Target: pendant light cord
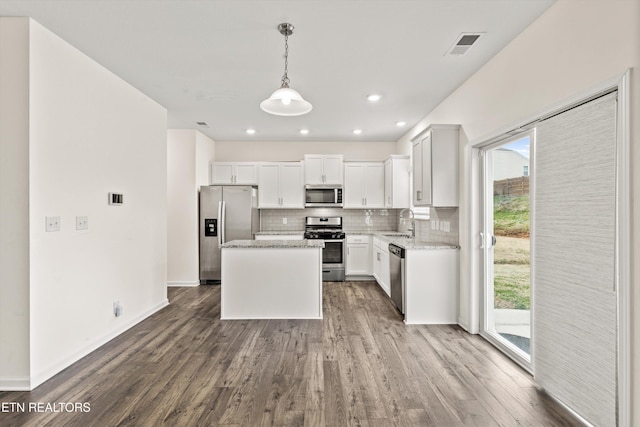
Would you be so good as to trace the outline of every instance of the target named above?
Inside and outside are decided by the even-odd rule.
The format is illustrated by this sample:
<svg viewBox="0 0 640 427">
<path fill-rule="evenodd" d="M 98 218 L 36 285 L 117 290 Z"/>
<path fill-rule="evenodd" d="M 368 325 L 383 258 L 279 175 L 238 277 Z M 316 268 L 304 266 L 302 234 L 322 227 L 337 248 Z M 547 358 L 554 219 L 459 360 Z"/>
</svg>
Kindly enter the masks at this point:
<svg viewBox="0 0 640 427">
<path fill-rule="evenodd" d="M 281 87 L 283 88 L 287 88 L 289 87 L 288 68 L 288 34 L 284 33 L 285 39 L 285 62 L 284 73 L 282 77 L 281 83 Z"/>
</svg>

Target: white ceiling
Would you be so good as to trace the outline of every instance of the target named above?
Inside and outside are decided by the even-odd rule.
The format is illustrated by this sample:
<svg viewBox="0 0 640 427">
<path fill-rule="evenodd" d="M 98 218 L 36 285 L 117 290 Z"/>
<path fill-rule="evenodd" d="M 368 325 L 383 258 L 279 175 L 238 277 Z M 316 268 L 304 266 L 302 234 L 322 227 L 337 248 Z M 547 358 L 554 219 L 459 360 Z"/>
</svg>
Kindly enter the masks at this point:
<svg viewBox="0 0 640 427">
<path fill-rule="evenodd" d="M 0 0 L 0 15 L 31 17 L 167 108 L 169 128 L 197 128 L 215 140 L 314 141 L 396 141 L 548 8 L 554 0 L 178 0 Z M 280 22 L 291 22 L 296 30 L 289 38 L 289 76 L 292 86 L 314 105 L 312 113 L 297 117 L 272 116 L 260 110 L 259 103 L 279 87 L 284 65 L 284 37 L 275 29 Z M 464 57 L 444 55 L 462 32 L 486 32 Z M 371 93 L 382 94 L 382 99 L 373 105 L 365 99 Z M 197 127 L 195 121 L 207 121 L 211 128 Z M 354 127 L 363 129 L 361 136 L 352 134 Z M 303 127 L 311 131 L 305 136 L 298 133 Z M 254 135 L 245 134 L 247 128 L 257 129 Z M 403 129 L 396 126 L 398 120 L 408 124 Z"/>
</svg>

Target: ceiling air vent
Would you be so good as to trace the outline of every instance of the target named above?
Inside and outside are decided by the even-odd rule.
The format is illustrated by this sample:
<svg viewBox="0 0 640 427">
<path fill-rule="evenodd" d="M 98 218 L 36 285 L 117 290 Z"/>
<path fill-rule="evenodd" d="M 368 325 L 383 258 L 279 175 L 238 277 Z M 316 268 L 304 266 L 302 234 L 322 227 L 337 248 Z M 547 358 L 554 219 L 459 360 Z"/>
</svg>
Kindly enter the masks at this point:
<svg viewBox="0 0 640 427">
<path fill-rule="evenodd" d="M 197 125 L 203 127 L 210 128 L 209 124 L 207 122 L 201 121 L 196 122 Z"/>
<path fill-rule="evenodd" d="M 456 55 L 458 56 L 466 54 L 471 47 L 475 44 L 480 37 L 484 35 L 484 33 L 462 33 L 458 38 L 454 44 L 447 53 L 447 55 Z"/>
</svg>

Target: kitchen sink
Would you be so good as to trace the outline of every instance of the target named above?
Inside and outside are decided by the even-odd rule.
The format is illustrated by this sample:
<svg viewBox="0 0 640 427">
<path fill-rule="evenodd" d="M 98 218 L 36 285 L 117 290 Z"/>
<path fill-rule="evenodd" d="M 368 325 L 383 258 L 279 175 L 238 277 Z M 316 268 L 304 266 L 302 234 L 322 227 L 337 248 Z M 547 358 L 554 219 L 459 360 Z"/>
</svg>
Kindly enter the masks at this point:
<svg viewBox="0 0 640 427">
<path fill-rule="evenodd" d="M 387 237 L 391 237 L 408 239 L 412 238 L 412 236 L 408 234 L 383 234 L 383 236 Z"/>
</svg>

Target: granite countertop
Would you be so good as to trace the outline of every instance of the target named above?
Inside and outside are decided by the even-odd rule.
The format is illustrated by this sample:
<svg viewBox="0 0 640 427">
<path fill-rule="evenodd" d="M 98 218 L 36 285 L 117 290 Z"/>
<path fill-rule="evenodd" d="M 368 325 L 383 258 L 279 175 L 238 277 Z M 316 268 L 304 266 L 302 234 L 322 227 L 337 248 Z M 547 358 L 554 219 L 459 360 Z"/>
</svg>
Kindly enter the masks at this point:
<svg viewBox="0 0 640 427">
<path fill-rule="evenodd" d="M 302 230 L 300 231 L 261 231 L 254 234 L 258 235 L 303 235 L 304 231 Z"/>
<path fill-rule="evenodd" d="M 382 239 L 387 242 L 403 248 L 407 250 L 429 250 L 452 249 L 458 249 L 461 247 L 449 243 L 437 242 L 417 241 L 412 238 L 383 236 Z"/>
<path fill-rule="evenodd" d="M 256 248 L 260 249 L 271 248 L 299 248 L 303 249 L 324 248 L 324 240 L 233 240 L 222 245 L 222 248 Z"/>
<path fill-rule="evenodd" d="M 416 241 L 415 238 L 407 237 L 410 235 L 405 232 L 393 231 L 358 231 L 352 232 L 346 231 L 346 234 L 359 235 L 372 235 L 388 243 L 392 243 L 405 249 L 409 249 L 413 250 L 418 249 L 422 250 L 445 249 L 458 249 L 461 248 L 457 245 L 442 242 L 420 241 Z"/>
</svg>

